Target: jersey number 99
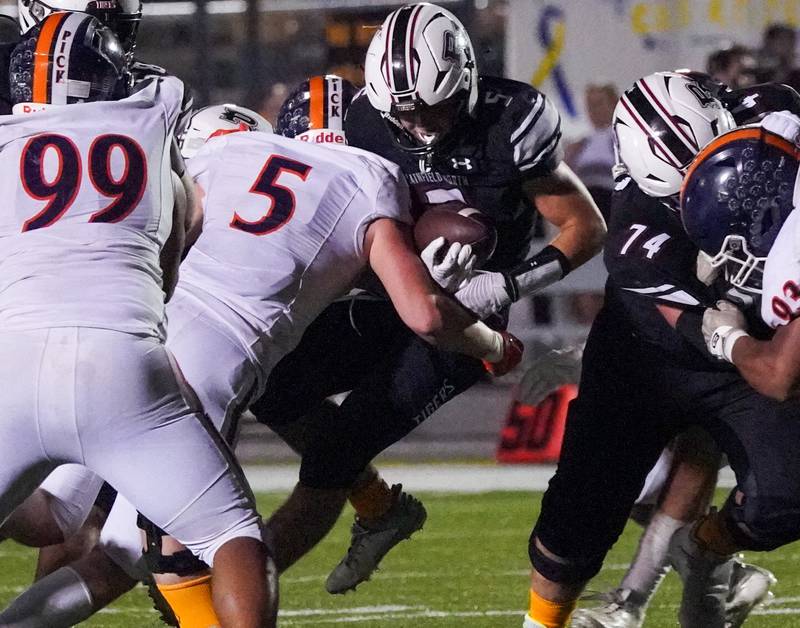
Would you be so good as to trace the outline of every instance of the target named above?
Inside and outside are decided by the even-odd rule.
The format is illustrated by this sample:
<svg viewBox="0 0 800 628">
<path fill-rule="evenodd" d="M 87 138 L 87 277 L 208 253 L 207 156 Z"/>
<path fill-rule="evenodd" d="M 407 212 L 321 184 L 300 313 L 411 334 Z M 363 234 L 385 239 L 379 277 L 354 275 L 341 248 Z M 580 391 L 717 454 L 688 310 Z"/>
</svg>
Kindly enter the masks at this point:
<svg viewBox="0 0 800 628">
<path fill-rule="evenodd" d="M 23 232 L 49 227 L 61 218 L 74 202 L 82 183 L 83 164 L 79 150 L 73 141 L 65 136 L 57 134 L 43 134 L 31 138 L 23 149 L 20 160 L 20 177 L 25 192 L 33 199 L 46 202 L 44 208 L 34 216 L 25 221 L 22 228 Z M 147 166 L 144 151 L 136 141 L 124 135 L 108 134 L 96 137 L 88 150 L 87 170 L 92 186 L 102 195 L 112 199 L 111 203 L 91 215 L 88 222 L 103 223 L 113 223 L 122 220 L 133 211 L 141 199 L 147 184 Z M 51 180 L 46 177 L 44 163 L 48 151 L 52 151 L 57 159 L 57 172 Z M 112 154 L 116 148 L 124 158 L 124 169 L 117 178 L 112 171 Z"/>
</svg>

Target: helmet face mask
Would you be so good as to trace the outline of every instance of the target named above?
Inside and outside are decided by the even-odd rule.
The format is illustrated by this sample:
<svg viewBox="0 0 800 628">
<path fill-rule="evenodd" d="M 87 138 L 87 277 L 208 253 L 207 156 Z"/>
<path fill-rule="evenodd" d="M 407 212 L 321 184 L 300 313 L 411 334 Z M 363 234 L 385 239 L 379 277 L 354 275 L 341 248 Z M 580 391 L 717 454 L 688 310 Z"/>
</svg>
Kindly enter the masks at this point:
<svg viewBox="0 0 800 628">
<path fill-rule="evenodd" d="M 473 114 L 477 104 L 478 78 L 473 47 L 466 31 L 460 21 L 449 11 L 436 5 L 424 2 L 405 6 L 389 14 L 371 41 L 365 62 L 366 93 L 373 107 L 382 113 L 388 129 L 401 148 L 416 154 L 428 154 L 440 143 L 448 131 Z"/>
<path fill-rule="evenodd" d="M 727 283 L 744 293 L 755 295 L 761 294 L 764 263 L 786 219 L 794 209 L 794 188 L 798 173 L 800 152 L 792 143 L 762 129 L 753 127 L 734 130 L 715 140 L 699 153 L 687 174 L 681 193 L 681 217 L 688 236 L 701 251 L 708 255 L 712 266 L 722 269 Z"/>
<path fill-rule="evenodd" d="M 757 295 L 761 294 L 763 274 L 766 257 L 758 257 L 749 250 L 746 239 L 740 235 L 729 235 L 724 239 L 722 247 L 718 253 L 710 259 L 711 266 L 715 268 L 722 268 L 724 278 L 728 284 L 745 292 Z"/>
<path fill-rule="evenodd" d="M 390 130 L 401 148 L 410 152 L 426 154 L 430 152 L 445 139 L 446 135 L 456 127 L 463 118 L 466 105 L 466 95 L 462 92 L 432 106 L 420 102 L 413 107 L 403 107 L 399 105 L 393 107 L 392 114 L 396 122 L 390 126 Z"/>
</svg>

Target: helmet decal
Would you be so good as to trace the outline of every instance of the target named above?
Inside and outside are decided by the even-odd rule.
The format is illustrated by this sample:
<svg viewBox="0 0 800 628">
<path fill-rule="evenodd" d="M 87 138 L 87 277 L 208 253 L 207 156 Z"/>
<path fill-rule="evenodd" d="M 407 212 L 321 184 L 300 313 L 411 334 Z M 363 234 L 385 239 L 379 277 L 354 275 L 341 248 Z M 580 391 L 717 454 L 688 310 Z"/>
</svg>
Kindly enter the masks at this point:
<svg viewBox="0 0 800 628">
<path fill-rule="evenodd" d="M 287 137 L 314 141 L 344 143 L 344 119 L 348 108 L 356 92 L 356 88 L 348 81 L 336 75 L 314 76 L 295 88 L 281 106 L 276 125 L 276 132 Z M 313 131 L 326 133 L 315 133 L 322 139 L 316 140 L 305 135 Z"/>
</svg>

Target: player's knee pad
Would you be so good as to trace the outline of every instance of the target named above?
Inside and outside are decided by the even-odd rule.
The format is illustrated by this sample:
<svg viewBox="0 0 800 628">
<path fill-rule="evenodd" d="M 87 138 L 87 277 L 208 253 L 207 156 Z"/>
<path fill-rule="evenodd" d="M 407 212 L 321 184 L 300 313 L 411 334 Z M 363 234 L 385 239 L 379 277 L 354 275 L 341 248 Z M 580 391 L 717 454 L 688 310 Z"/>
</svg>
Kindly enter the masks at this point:
<svg viewBox="0 0 800 628">
<path fill-rule="evenodd" d="M 743 549 L 757 551 L 769 551 L 800 539 L 800 503 L 754 496 L 746 494 L 739 505 L 733 499 L 729 499 L 722 511 L 730 523 L 728 527 L 736 541 Z"/>
<path fill-rule="evenodd" d="M 150 572 L 154 574 L 165 574 L 170 573 L 183 577 L 205 572 L 211 568 L 206 563 L 194 555 L 190 550 L 186 549 L 167 555 L 162 553 L 162 537 L 168 535 L 157 526 L 139 514 L 137 524 L 145 532 L 147 549 L 143 553 L 144 560 Z"/>
<path fill-rule="evenodd" d="M 588 555 L 568 556 L 557 555 L 547 550 L 537 536 L 535 528 L 529 539 L 529 556 L 533 567 L 540 575 L 553 582 L 565 584 L 578 584 L 586 582 L 595 576 L 601 569 L 605 553 L 592 556 Z"/>
</svg>

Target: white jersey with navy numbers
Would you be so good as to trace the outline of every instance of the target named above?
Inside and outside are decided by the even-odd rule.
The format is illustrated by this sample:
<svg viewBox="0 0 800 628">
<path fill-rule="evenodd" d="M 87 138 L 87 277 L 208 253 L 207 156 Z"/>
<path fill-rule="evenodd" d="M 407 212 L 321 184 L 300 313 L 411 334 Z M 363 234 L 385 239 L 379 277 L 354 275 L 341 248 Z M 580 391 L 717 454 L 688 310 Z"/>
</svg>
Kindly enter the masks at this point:
<svg viewBox="0 0 800 628">
<path fill-rule="evenodd" d="M 761 308 L 761 314 L 764 322 L 773 328 L 789 323 L 800 315 L 800 210 L 796 209 L 789 214 L 768 255 L 764 269 Z"/>
<path fill-rule="evenodd" d="M 162 246 L 171 231 L 173 204 L 170 170 L 170 142 L 183 97 L 183 86 L 176 78 L 156 79 L 126 100 L 47 107 L 31 113 L 0 117 L 0 329 L 14 330 L 72 326 L 101 328 L 146 335 L 161 335 L 164 307 L 159 257 Z"/>
<path fill-rule="evenodd" d="M 316 145 L 260 132 L 239 132 L 211 139 L 188 164 L 188 171 L 205 192 L 203 231 L 182 264 L 178 292 L 185 297 L 188 292 L 202 300 L 268 368 L 274 357 L 292 350 L 306 328 L 329 303 L 348 291 L 368 263 L 363 240 L 369 223 L 381 217 L 411 223 L 408 189 L 398 166 L 365 151 L 347 146 Z M 265 364 L 261 352 L 266 349 L 271 353 Z"/>
</svg>

